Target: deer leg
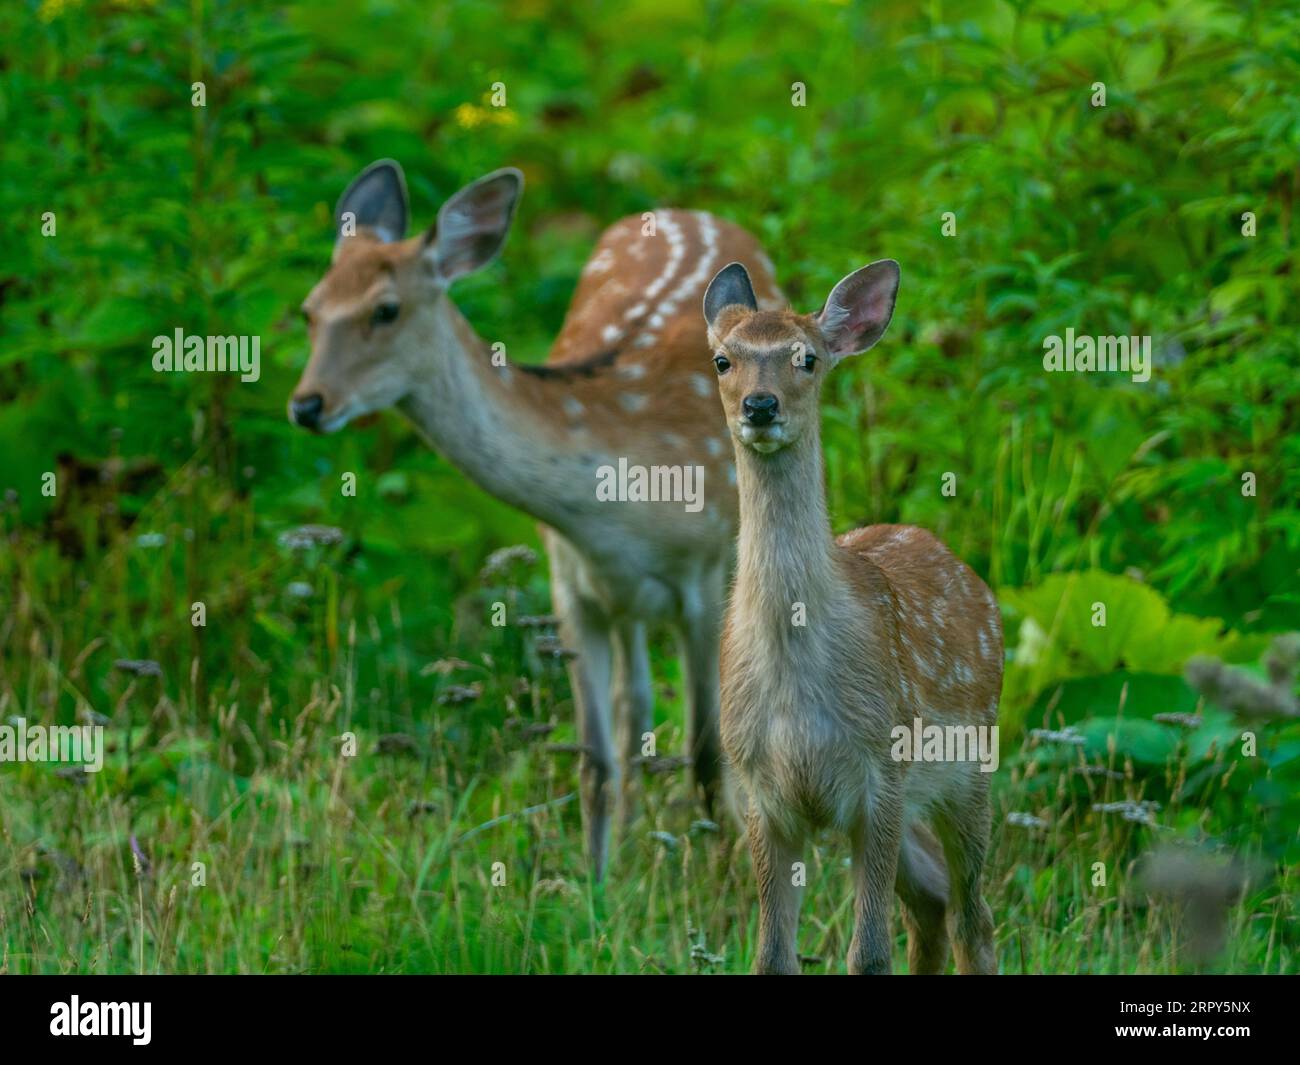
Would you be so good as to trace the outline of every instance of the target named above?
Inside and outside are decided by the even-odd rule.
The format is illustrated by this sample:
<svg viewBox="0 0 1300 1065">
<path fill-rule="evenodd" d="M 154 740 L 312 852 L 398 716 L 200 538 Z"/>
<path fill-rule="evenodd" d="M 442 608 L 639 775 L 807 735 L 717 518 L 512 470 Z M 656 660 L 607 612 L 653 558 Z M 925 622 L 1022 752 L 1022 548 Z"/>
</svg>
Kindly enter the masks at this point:
<svg viewBox="0 0 1300 1065">
<path fill-rule="evenodd" d="M 653 732 L 653 692 L 645 624 L 638 622 L 624 622 L 615 626 L 612 701 L 623 761 L 622 788 L 619 799 L 619 826 L 625 830 L 636 812 L 642 775 L 639 765 L 646 734 Z"/>
<path fill-rule="evenodd" d="M 719 650 L 725 604 L 721 591 L 722 577 L 710 573 L 703 583 L 706 587 L 698 602 L 685 612 L 679 628 L 679 643 L 685 681 L 688 712 L 687 725 L 688 745 L 696 788 L 702 793 L 708 817 L 715 817 L 721 780 L 722 764 L 719 722 Z"/>
<path fill-rule="evenodd" d="M 559 618 L 562 643 L 577 654 L 568 667 L 576 713 L 578 738 L 583 749 L 580 758 L 580 795 L 588 853 L 594 880 L 602 880 L 608 857 L 612 805 L 619 788 L 619 769 L 611 728 L 609 697 L 611 686 L 611 630 L 608 620 L 596 604 L 581 596 L 575 584 L 573 562 L 565 548 L 551 539 L 552 601 Z"/>
<path fill-rule="evenodd" d="M 801 848 L 797 842 L 785 838 L 772 827 L 751 804 L 746 818 L 752 860 L 758 884 L 759 928 L 754 972 L 765 975 L 799 974 L 797 947 L 797 920 L 802 891 L 794 866 L 801 856 Z"/>
<path fill-rule="evenodd" d="M 973 771 L 971 788 L 959 800 L 936 811 L 935 826 L 942 841 L 948 864 L 953 898 L 951 915 L 953 948 L 958 972 L 962 974 L 995 974 L 997 970 L 992 913 L 981 893 L 981 882 L 992 819 L 987 776 Z"/>
<path fill-rule="evenodd" d="M 949 890 L 944 856 L 938 839 L 921 823 L 912 823 L 905 832 L 898 865 L 896 890 L 903 905 L 903 920 L 908 932 L 908 971 L 912 974 L 935 974 L 943 972 L 947 962 L 949 942 L 945 921 Z"/>
<path fill-rule="evenodd" d="M 848 955 L 849 973 L 873 975 L 891 973 L 891 946 L 890 921 L 902 839 L 903 811 L 901 782 L 890 779 L 869 799 L 864 810 L 851 832 L 852 858 L 855 876 L 855 929 Z"/>
</svg>

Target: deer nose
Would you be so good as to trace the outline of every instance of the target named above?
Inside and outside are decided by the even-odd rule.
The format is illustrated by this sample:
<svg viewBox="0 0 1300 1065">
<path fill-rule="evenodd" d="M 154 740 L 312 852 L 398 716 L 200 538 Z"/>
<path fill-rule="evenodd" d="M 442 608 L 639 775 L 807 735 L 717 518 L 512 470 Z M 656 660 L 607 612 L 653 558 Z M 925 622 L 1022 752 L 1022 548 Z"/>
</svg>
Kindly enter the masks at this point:
<svg viewBox="0 0 1300 1065">
<path fill-rule="evenodd" d="M 749 424 L 756 426 L 764 426 L 770 424 L 775 418 L 778 412 L 779 406 L 777 397 L 770 393 L 754 393 L 745 398 L 742 405 L 744 414 Z"/>
<path fill-rule="evenodd" d="M 323 397 L 319 394 L 314 394 L 301 398 L 293 398 L 290 405 L 290 413 L 295 424 L 308 429 L 317 429 L 323 405 Z"/>
</svg>

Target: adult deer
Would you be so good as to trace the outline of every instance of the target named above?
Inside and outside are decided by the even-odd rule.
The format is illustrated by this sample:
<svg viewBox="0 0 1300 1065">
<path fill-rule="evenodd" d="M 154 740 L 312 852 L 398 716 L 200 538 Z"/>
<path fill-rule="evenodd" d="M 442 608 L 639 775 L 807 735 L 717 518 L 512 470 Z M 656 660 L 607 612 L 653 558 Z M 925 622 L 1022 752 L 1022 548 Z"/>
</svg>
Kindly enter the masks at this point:
<svg viewBox="0 0 1300 1065">
<path fill-rule="evenodd" d="M 758 972 L 797 972 L 796 929 L 800 889 L 793 869 L 811 832 L 830 826 L 850 835 L 856 884 L 855 927 L 848 958 L 850 972 L 882 973 L 890 971 L 889 920 L 894 890 L 903 898 L 912 972 L 941 972 L 949 950 L 945 916 L 952 895 L 953 940 L 959 972 L 994 972 L 991 914 L 979 891 L 991 820 L 988 777 L 973 758 L 910 762 L 898 740 L 916 727 L 956 728 L 964 741 L 995 725 L 1002 671 L 1002 633 L 997 605 L 987 586 L 932 535 L 914 526 L 876 525 L 831 538 L 823 479 L 818 404 L 824 374 L 841 359 L 872 347 L 891 319 L 900 277 L 897 264 L 887 259 L 864 267 L 837 284 L 816 316 L 759 309 L 746 267 L 734 262 L 713 278 L 703 305 L 723 406 L 735 444 L 740 512 L 737 572 L 721 645 L 722 743 L 748 795 L 748 831 L 759 890 Z"/>
<path fill-rule="evenodd" d="M 391 406 L 400 410 L 430 444 L 488 492 L 540 520 L 550 562 L 553 601 L 565 645 L 578 652 L 569 668 L 582 746 L 581 792 L 589 855 L 596 878 L 605 870 L 614 803 L 630 806 L 631 768 L 653 723 L 646 627 L 667 622 L 678 632 L 688 707 L 687 731 L 695 778 L 711 808 L 719 780 L 717 658 L 726 580 L 735 532 L 734 469 L 713 385 L 706 373 L 708 349 L 697 302 L 716 264 L 736 258 L 749 264 L 761 295 L 779 303 L 770 262 L 744 230 L 704 213 L 668 210 L 619 221 L 603 234 L 585 268 L 563 327 L 544 366 L 501 364 L 447 295 L 451 282 L 492 262 L 505 241 L 523 186 L 521 172 L 498 170 L 461 189 L 443 205 L 432 228 L 406 240 L 408 208 L 404 177 L 397 163 L 382 160 L 368 167 L 347 189 L 336 208 L 337 239 L 330 268 L 304 301 L 312 353 L 288 407 L 291 421 L 310 430 L 332 433 L 363 414 Z M 597 496 L 602 467 L 618 467 L 621 458 L 630 466 L 702 469 L 705 503 L 689 511 L 680 501 L 610 501 Z"/>
</svg>

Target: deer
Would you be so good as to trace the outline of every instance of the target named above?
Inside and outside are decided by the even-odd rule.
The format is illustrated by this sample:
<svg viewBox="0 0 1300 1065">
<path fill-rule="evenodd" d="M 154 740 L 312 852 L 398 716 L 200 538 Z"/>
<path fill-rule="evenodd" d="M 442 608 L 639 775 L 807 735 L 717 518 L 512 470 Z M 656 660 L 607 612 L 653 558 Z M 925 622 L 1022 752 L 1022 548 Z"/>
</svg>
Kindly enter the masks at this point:
<svg viewBox="0 0 1300 1065">
<path fill-rule="evenodd" d="M 959 973 L 995 973 L 992 914 L 980 891 L 991 820 L 989 777 L 974 760 L 926 761 L 909 757 L 899 729 L 994 727 L 1002 681 L 1003 649 L 1000 614 L 990 588 L 932 534 L 916 526 L 879 523 L 832 538 L 823 475 L 818 404 L 825 375 L 847 357 L 867 351 L 882 337 L 892 317 L 901 275 L 897 262 L 881 259 L 844 277 L 815 314 L 760 307 L 745 264 L 730 263 L 712 279 L 702 302 L 719 394 L 734 447 L 738 486 L 739 524 L 735 576 L 720 643 L 720 728 L 725 755 L 737 777 L 758 893 L 757 973 L 790 975 L 800 970 L 796 944 L 801 887 L 797 864 L 810 837 L 825 828 L 848 836 L 856 900 L 847 969 L 854 974 L 890 973 L 892 895 L 901 898 L 911 973 L 939 973 L 946 968 L 950 942 Z"/>
<path fill-rule="evenodd" d="M 700 366 L 709 351 L 697 303 L 714 266 L 733 258 L 748 264 L 761 298 L 781 306 L 771 261 L 745 229 L 707 213 L 670 208 L 624 218 L 605 230 L 585 265 L 563 324 L 544 365 L 502 360 L 461 314 L 448 294 L 453 282 L 494 262 L 505 243 L 525 183 L 519 169 L 503 168 L 475 180 L 444 201 L 431 228 L 407 238 L 409 207 L 404 172 L 394 160 L 378 160 L 348 185 L 335 209 L 336 238 L 329 268 L 303 301 L 311 354 L 287 405 L 290 422 L 314 433 L 334 433 L 363 415 L 394 407 L 425 441 L 485 491 L 537 519 L 549 563 L 551 593 L 562 645 L 576 654 L 568 664 L 580 750 L 579 786 L 587 855 L 595 882 L 607 867 L 613 819 L 630 820 L 646 737 L 653 734 L 653 691 L 647 639 L 649 628 L 666 624 L 675 632 L 683 676 L 688 760 L 709 817 L 720 791 L 718 720 L 718 643 L 735 535 L 735 469 L 712 381 Z M 689 511 L 679 501 L 600 498 L 596 479 L 621 460 L 644 468 L 693 469 L 701 476 L 701 505 Z"/>
</svg>

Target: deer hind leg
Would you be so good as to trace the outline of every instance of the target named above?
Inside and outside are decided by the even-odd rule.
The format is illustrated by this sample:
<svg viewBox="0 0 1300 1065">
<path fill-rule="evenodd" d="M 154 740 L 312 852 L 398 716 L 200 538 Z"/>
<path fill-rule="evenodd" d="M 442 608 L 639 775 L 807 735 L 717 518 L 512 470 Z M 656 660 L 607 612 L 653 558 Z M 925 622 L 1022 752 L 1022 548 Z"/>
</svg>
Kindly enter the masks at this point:
<svg viewBox="0 0 1300 1065">
<path fill-rule="evenodd" d="M 602 880 L 607 863 L 613 803 L 619 789 L 619 768 L 611 727 L 609 697 L 611 686 L 611 629 L 607 618 L 596 604 L 581 595 L 576 582 L 576 567 L 568 549 L 553 537 L 547 541 L 551 549 L 553 605 L 560 619 L 560 634 L 564 646 L 576 652 L 568 667 L 576 713 L 579 742 L 583 749 L 580 759 L 580 794 L 588 853 L 594 880 Z"/>
<path fill-rule="evenodd" d="M 982 878 L 992 819 L 988 780 L 984 774 L 972 772 L 972 782 L 965 794 L 936 811 L 935 824 L 947 858 L 953 900 L 950 915 L 953 946 L 958 972 L 962 974 L 993 974 L 997 972 L 997 962 L 993 939 L 993 920 L 991 911 L 981 892 Z"/>
<path fill-rule="evenodd" d="M 942 973 L 947 963 L 949 942 L 945 920 L 949 893 L 948 877 L 941 845 L 931 831 L 920 823 L 912 823 L 905 833 L 898 866 L 896 890 L 903 905 L 903 920 L 908 932 L 908 972 L 914 975 Z"/>
<path fill-rule="evenodd" d="M 653 691 L 645 624 L 638 622 L 623 622 L 616 625 L 614 632 L 614 648 L 612 701 L 623 761 L 622 789 L 619 798 L 619 826 L 625 830 L 637 810 L 642 775 L 638 761 L 642 755 L 645 733 L 653 733 Z"/>
</svg>

